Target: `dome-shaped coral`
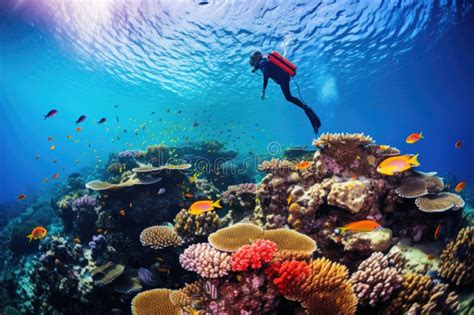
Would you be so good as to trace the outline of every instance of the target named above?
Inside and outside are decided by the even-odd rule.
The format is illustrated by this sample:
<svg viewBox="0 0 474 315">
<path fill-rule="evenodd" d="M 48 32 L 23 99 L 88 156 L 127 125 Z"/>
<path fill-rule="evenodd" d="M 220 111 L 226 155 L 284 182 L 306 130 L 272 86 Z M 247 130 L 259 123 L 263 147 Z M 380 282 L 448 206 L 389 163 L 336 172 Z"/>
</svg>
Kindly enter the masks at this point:
<svg viewBox="0 0 474 315">
<path fill-rule="evenodd" d="M 166 226 L 152 226 L 143 230 L 140 235 L 140 240 L 143 246 L 148 246 L 155 249 L 159 249 L 171 246 L 177 246 L 181 244 L 182 240 L 178 234 L 177 234 L 173 228 Z"/>
<path fill-rule="evenodd" d="M 165 289 L 154 289 L 152 290 L 144 291 L 135 296 L 131 303 L 132 313 L 134 315 L 177 315 L 181 314 L 181 309 L 177 306 L 172 303 L 170 299 L 170 295 L 173 290 Z"/>
<path fill-rule="evenodd" d="M 250 245 L 245 245 L 238 249 L 231 257 L 231 265 L 233 271 L 246 271 L 250 268 L 254 269 L 258 269 L 262 267 L 262 264 L 270 262 L 272 260 L 273 256 L 277 249 L 277 245 L 273 242 L 268 240 L 257 240 L 256 242 Z"/>
<path fill-rule="evenodd" d="M 460 230 L 455 240 L 448 243 L 442 252 L 439 267 L 439 274 L 444 278 L 456 285 L 470 285 L 474 283 L 474 226 L 469 226 Z"/>
<path fill-rule="evenodd" d="M 215 248 L 222 251 L 233 252 L 237 250 L 244 245 L 251 244 L 252 240 L 261 239 L 264 233 L 263 229 L 255 224 L 247 223 L 240 223 L 219 230 L 209 235 L 208 240 L 211 245 Z"/>
<path fill-rule="evenodd" d="M 419 209 L 424 212 L 442 212 L 446 211 L 450 209 L 458 209 L 464 207 L 465 203 L 463 199 L 458 195 L 451 193 L 446 192 L 442 192 L 434 195 L 429 195 L 418 197 L 415 201 L 415 203 Z"/>
</svg>

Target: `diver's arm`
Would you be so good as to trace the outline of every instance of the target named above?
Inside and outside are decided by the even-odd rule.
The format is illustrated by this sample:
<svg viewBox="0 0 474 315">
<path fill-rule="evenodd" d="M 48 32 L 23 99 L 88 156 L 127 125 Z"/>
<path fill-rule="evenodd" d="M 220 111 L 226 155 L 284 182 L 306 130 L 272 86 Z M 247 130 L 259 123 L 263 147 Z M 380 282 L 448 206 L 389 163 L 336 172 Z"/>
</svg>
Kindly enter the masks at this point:
<svg viewBox="0 0 474 315">
<path fill-rule="evenodd" d="M 265 98 L 265 93 L 268 82 L 268 76 L 264 74 L 263 85 L 263 86 L 261 97 L 263 101 Z"/>
</svg>

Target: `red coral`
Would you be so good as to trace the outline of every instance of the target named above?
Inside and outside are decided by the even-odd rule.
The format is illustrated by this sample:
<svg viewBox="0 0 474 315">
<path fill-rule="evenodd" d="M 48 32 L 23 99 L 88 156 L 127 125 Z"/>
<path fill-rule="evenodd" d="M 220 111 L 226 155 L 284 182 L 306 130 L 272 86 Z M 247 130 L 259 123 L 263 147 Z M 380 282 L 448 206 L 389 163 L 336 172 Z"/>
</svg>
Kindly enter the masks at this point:
<svg viewBox="0 0 474 315">
<path fill-rule="evenodd" d="M 232 271 L 246 271 L 250 268 L 255 269 L 261 268 L 263 263 L 267 263 L 271 261 L 277 249 L 276 243 L 268 240 L 257 240 L 256 242 L 250 245 L 245 245 L 240 248 L 232 255 L 231 259 Z"/>
<path fill-rule="evenodd" d="M 310 273 L 308 265 L 305 261 L 299 261 L 293 260 L 283 262 L 277 272 L 277 277 L 273 281 L 283 295 L 288 296 L 293 296 L 294 291 L 299 289 L 301 285 L 305 279 Z"/>
</svg>

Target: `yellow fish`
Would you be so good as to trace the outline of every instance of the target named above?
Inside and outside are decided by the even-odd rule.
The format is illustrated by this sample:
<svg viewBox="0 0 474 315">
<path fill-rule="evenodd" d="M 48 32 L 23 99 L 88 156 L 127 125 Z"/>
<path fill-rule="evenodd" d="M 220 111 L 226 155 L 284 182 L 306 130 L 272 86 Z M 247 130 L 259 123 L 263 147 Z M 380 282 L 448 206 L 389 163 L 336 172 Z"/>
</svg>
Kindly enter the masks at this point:
<svg viewBox="0 0 474 315">
<path fill-rule="evenodd" d="M 218 199 L 218 200 L 214 202 L 211 200 L 207 200 L 197 201 L 192 204 L 189 209 L 189 213 L 195 215 L 214 210 L 216 208 L 222 208 L 220 204 L 220 199 Z"/>
<path fill-rule="evenodd" d="M 45 237 L 47 233 L 47 231 L 44 227 L 40 226 L 37 226 L 32 230 L 31 234 L 27 235 L 27 237 L 29 240 L 30 243 L 33 240 L 37 240 L 41 239 Z"/>
<path fill-rule="evenodd" d="M 391 157 L 387 158 L 378 165 L 377 170 L 380 174 L 382 174 L 391 176 L 397 173 L 403 172 L 412 168 L 412 167 L 416 167 L 420 165 L 418 161 L 418 154 L 414 155 L 403 155 Z"/>
</svg>

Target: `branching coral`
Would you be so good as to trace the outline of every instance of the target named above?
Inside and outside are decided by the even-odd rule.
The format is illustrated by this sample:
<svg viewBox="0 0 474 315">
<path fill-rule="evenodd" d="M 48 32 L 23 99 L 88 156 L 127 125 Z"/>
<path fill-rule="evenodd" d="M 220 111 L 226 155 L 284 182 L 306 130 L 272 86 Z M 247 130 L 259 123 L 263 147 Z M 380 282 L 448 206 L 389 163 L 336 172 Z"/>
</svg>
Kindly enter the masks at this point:
<svg viewBox="0 0 474 315">
<path fill-rule="evenodd" d="M 245 245 L 238 249 L 231 257 L 231 265 L 233 271 L 246 271 L 251 268 L 252 269 L 260 269 L 264 263 L 267 263 L 271 261 L 277 249 L 277 246 L 274 242 L 266 240 L 257 240 L 256 242 L 250 245 Z"/>
<path fill-rule="evenodd" d="M 469 226 L 460 230 L 455 240 L 448 243 L 442 252 L 439 269 L 440 276 L 448 280 L 452 283 L 459 286 L 470 285 L 474 283 L 474 226 Z"/>
<path fill-rule="evenodd" d="M 182 240 L 179 236 L 174 229 L 166 226 L 152 226 L 143 230 L 140 235 L 140 240 L 143 246 L 148 246 L 155 249 L 159 249 L 171 246 L 177 246 L 181 244 Z"/>
<path fill-rule="evenodd" d="M 306 277 L 310 276 L 310 271 L 307 263 L 304 261 L 289 260 L 282 263 L 271 266 L 267 272 L 273 273 L 271 269 L 275 269 L 277 276 L 273 281 L 282 294 L 287 298 L 291 300 L 298 300 L 300 296 L 299 287 L 304 282 Z"/>
<path fill-rule="evenodd" d="M 373 306 L 378 302 L 387 300 L 393 291 L 399 287 L 402 281 L 402 277 L 398 273 L 397 269 L 389 266 L 388 258 L 380 252 L 374 253 L 360 264 L 357 271 L 351 277 L 355 292 L 358 298 L 359 304 Z"/>
<path fill-rule="evenodd" d="M 179 315 L 181 310 L 180 308 L 172 303 L 170 299 L 170 295 L 173 290 L 165 289 L 154 289 L 152 290 L 144 291 L 135 296 L 131 303 L 132 307 L 132 315 L 156 315 L 160 314 L 173 315 Z"/>
<path fill-rule="evenodd" d="M 201 277 L 208 278 L 216 278 L 226 276 L 231 269 L 230 256 L 228 253 L 218 251 L 207 243 L 198 243 L 190 246 L 180 255 L 179 260 L 181 265 L 184 269 L 198 273 Z"/>
<path fill-rule="evenodd" d="M 265 231 L 260 227 L 254 224 L 246 223 L 239 223 L 219 230 L 209 235 L 208 240 L 211 245 L 215 248 L 222 251 L 233 252 L 237 251 L 241 246 L 250 244 L 254 240 L 261 239 Z"/>
</svg>

